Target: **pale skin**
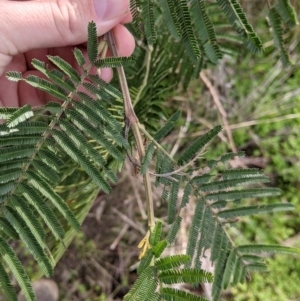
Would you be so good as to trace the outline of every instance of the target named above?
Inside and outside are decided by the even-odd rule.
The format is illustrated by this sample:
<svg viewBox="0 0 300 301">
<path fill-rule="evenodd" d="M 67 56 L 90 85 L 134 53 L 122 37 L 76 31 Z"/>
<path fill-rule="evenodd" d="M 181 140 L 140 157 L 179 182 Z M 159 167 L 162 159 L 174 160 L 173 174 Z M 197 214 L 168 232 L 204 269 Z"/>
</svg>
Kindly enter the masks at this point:
<svg viewBox="0 0 300 301">
<path fill-rule="evenodd" d="M 7 80 L 5 76 L 7 71 L 21 71 L 24 77 L 30 74 L 42 76 L 40 72 L 34 69 L 30 62 L 34 57 L 51 65 L 47 59 L 47 55 L 58 55 L 68 62 L 79 71 L 72 50 L 76 47 L 82 50 L 86 57 L 87 26 L 89 21 L 95 20 L 99 37 L 112 29 L 120 56 L 130 56 L 134 49 L 135 44 L 132 36 L 123 24 L 132 20 L 129 11 L 129 0 L 48 0 L 18 1 L 0 0 L 0 106 L 17 107 L 27 104 L 34 106 L 42 105 L 49 101 L 54 99 L 45 93 L 33 88 L 24 82 L 12 82 Z M 112 77 L 112 69 L 102 69 L 101 77 L 108 82 Z"/>
</svg>

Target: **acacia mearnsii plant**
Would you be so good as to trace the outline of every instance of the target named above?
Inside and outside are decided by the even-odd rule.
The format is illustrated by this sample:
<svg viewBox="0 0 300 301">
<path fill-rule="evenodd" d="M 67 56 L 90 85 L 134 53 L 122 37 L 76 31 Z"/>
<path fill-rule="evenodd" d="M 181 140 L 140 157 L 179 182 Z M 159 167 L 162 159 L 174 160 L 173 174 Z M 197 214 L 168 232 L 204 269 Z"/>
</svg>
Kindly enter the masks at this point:
<svg viewBox="0 0 300 301">
<path fill-rule="evenodd" d="M 205 151 L 209 151 L 208 145 L 223 129 L 218 125 L 172 157 L 163 146 L 163 138 L 170 133 L 180 118 L 181 112 L 176 110 L 168 117 L 163 108 L 164 99 L 177 87 L 187 88 L 191 79 L 198 76 L 200 70 L 216 64 L 225 55 L 230 55 L 241 47 L 241 43 L 253 54 L 264 52 L 263 44 L 249 22 L 238 0 L 205 1 L 201 0 L 131 0 L 133 21 L 130 27 L 138 42 L 134 57 L 122 58 L 118 56 L 112 31 L 98 39 L 94 22 L 88 25 L 88 62 L 79 49 L 74 49 L 74 55 L 82 73 L 78 72 L 60 57 L 47 56 L 54 69 L 34 58 L 32 65 L 44 74 L 47 79 L 30 75 L 24 79 L 20 73 L 12 71 L 7 73 L 7 78 L 14 81 L 22 81 L 54 96 L 57 100 L 40 107 L 0 108 L 0 117 L 6 122 L 0 125 L 0 255 L 0 288 L 6 300 L 17 301 L 16 290 L 12 284 L 16 280 L 27 300 L 36 300 L 26 269 L 15 252 L 20 241 L 37 262 L 37 275 L 49 276 L 87 214 L 99 190 L 110 193 L 112 184 L 119 182 L 116 174 L 122 169 L 126 156 L 143 179 L 148 212 L 148 232 L 138 246 L 141 250 L 136 280 L 124 300 L 192 300 L 207 300 L 172 284 L 187 283 L 194 288 L 204 282 L 212 283 L 211 299 L 218 300 L 223 289 L 244 281 L 251 271 L 265 271 L 267 267 L 265 260 L 268 253 L 300 254 L 299 249 L 275 245 L 254 244 L 236 245 L 227 232 L 228 228 L 239 221 L 239 217 L 294 209 L 292 204 L 281 202 L 261 205 L 259 199 L 280 194 L 279 189 L 268 186 L 269 179 L 258 168 L 228 169 L 227 162 L 234 157 L 241 157 L 243 153 L 226 153 L 213 160 L 205 160 Z M 274 42 L 273 46 L 279 50 L 283 64 L 292 64 L 285 47 L 287 33 L 292 32 L 297 24 L 296 12 L 289 0 L 265 0 L 266 16 Z M 175 242 L 182 220 L 182 210 L 190 203 L 193 210 L 186 253 L 168 256 L 163 251 Z M 159 221 L 164 217 L 155 215 L 152 191 L 162 189 L 162 200 L 167 204 L 166 223 Z M 119 83 L 107 83 L 100 79 L 101 68 L 116 68 Z M 214 268 L 213 274 L 202 269 L 203 259 L 209 260 Z M 256 199 L 254 205 L 245 205 L 244 199 Z M 108 47 L 114 56 L 106 58 Z M 89 72 L 95 66 L 98 71 L 96 75 Z M 139 160 L 132 155 L 136 149 Z M 183 195 L 179 196 L 179 189 L 183 189 Z M 155 177 L 155 183 L 150 178 Z"/>
</svg>

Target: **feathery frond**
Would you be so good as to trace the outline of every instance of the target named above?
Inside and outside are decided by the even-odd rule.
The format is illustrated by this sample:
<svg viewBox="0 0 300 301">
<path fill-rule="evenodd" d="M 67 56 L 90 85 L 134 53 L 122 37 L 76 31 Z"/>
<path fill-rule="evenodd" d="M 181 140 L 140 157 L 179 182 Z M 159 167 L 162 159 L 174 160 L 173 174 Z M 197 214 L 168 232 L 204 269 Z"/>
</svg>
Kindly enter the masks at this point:
<svg viewBox="0 0 300 301">
<path fill-rule="evenodd" d="M 262 52 L 262 44 L 256 33 L 254 31 L 252 27 L 249 23 L 246 16 L 241 7 L 239 3 L 235 0 L 217 0 L 218 4 L 223 11 L 226 16 L 233 27 L 243 40 L 246 46 L 250 51 L 254 53 L 258 53 Z"/>
<path fill-rule="evenodd" d="M 288 54 L 284 46 L 283 34 L 282 21 L 276 9 L 275 8 L 271 8 L 268 15 L 270 24 L 273 31 L 274 41 L 275 46 L 279 49 L 281 56 L 281 60 L 284 66 L 292 65 Z"/>
</svg>

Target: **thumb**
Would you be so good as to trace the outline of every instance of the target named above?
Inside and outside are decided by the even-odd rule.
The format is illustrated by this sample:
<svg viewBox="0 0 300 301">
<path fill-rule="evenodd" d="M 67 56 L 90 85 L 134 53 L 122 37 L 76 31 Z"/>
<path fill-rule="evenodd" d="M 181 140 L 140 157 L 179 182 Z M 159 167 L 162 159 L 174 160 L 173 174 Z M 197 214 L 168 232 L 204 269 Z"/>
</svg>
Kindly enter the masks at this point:
<svg viewBox="0 0 300 301">
<path fill-rule="evenodd" d="M 38 1 L 5 1 L 1 0 L 0 5 L 1 16 L 0 23 L 0 61 L 2 56 L 12 56 L 35 49 L 66 46 L 79 44 L 87 41 L 87 25 L 89 21 L 93 20 L 97 23 L 98 35 L 102 35 L 121 22 L 128 13 L 129 9 L 129 5 L 128 0 L 66 0 Z"/>
</svg>

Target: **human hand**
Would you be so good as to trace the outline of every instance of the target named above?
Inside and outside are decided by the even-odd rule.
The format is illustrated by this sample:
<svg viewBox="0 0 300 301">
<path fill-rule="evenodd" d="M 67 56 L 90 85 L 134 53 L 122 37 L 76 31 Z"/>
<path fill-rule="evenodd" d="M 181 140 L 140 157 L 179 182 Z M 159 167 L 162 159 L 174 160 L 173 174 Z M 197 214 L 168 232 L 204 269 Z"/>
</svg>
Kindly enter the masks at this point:
<svg viewBox="0 0 300 301">
<path fill-rule="evenodd" d="M 128 0 L 52 0 L 18 1 L 0 0 L 0 106 L 17 107 L 27 104 L 35 107 L 54 99 L 47 94 L 32 87 L 22 81 L 12 82 L 6 79 L 5 75 L 7 71 L 17 71 L 22 73 L 24 77 L 31 74 L 43 77 L 41 73 L 33 68 L 30 61 L 34 58 L 43 61 L 50 66 L 52 65 L 46 57 L 48 55 L 57 55 L 78 69 L 72 50 L 77 46 L 86 56 L 86 48 L 83 43 L 87 41 L 87 28 L 88 22 L 95 20 L 99 37 L 113 28 L 113 30 L 120 56 L 130 56 L 134 49 L 134 38 L 122 24 L 131 20 Z M 102 79 L 109 81 L 112 76 L 112 69 L 102 69 L 101 74 Z"/>
</svg>

